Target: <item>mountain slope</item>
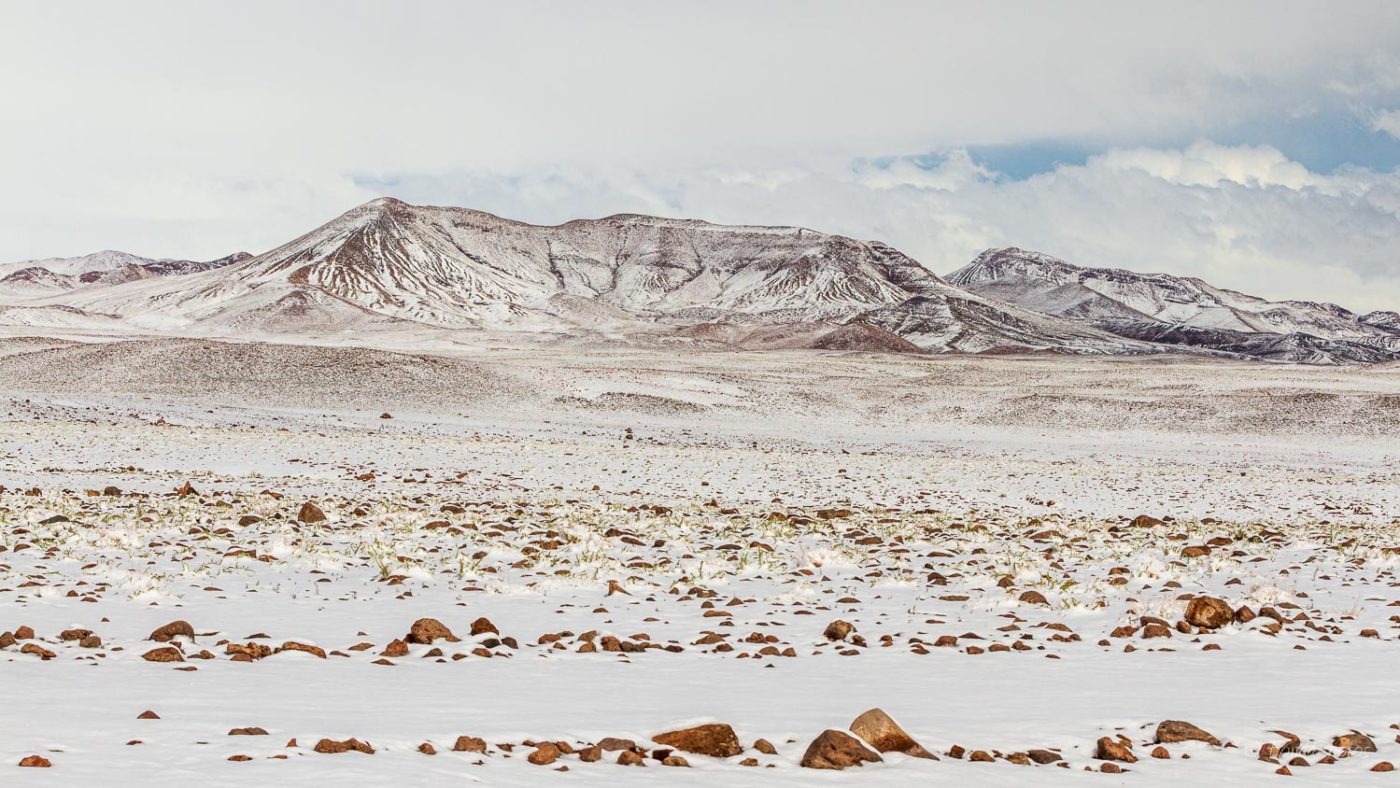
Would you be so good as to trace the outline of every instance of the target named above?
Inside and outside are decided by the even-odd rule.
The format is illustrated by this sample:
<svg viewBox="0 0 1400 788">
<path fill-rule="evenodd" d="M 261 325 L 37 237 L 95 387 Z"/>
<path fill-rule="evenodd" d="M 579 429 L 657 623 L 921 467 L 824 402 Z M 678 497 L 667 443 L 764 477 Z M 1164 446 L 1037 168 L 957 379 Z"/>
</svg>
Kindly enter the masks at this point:
<svg viewBox="0 0 1400 788">
<path fill-rule="evenodd" d="M 123 252 L 107 250 L 79 257 L 33 260 L 0 265 L 0 298 L 11 300 L 90 287 L 104 287 L 147 278 L 181 275 L 220 268 L 251 259 L 251 254 L 241 252 L 211 261 L 198 261 L 146 258 Z"/>
<path fill-rule="evenodd" d="M 1400 319 L 1392 321 L 1388 313 L 1374 313 L 1363 318 L 1335 304 L 1301 301 L 1272 301 L 1213 286 L 1199 279 L 1161 274 L 1143 274 L 1117 269 L 1083 268 L 1044 254 L 1013 248 L 988 250 L 948 277 L 948 282 L 985 296 L 1020 305 L 1024 308 L 1089 324 L 1121 336 L 1157 343 L 1178 344 L 1269 359 L 1317 363 L 1368 363 L 1400 357 Z"/>
<path fill-rule="evenodd" d="M 954 288 L 913 260 L 886 245 L 790 227 L 721 226 L 701 221 L 627 215 L 548 226 L 530 225 L 467 209 L 411 206 L 393 199 L 379 199 L 357 208 L 295 240 L 242 263 L 173 280 L 142 282 L 50 299 L 89 312 L 124 315 L 137 325 L 199 331 L 250 329 L 294 333 L 314 323 L 321 331 L 341 320 L 356 325 L 371 317 L 452 329 L 643 332 L 709 323 L 775 325 L 862 322 L 881 327 L 904 326 L 906 338 L 925 350 L 1068 349 L 1095 352 L 1151 352 L 1154 348 L 1063 319 L 1034 314 Z M 848 332 L 830 340 L 833 344 L 867 336 Z"/>
</svg>

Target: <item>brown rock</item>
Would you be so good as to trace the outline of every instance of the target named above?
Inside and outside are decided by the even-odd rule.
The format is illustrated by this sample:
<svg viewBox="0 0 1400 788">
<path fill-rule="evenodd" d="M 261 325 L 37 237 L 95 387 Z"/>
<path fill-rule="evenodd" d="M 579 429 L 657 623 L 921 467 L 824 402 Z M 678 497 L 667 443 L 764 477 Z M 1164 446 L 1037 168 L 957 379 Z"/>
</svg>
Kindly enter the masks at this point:
<svg viewBox="0 0 1400 788">
<path fill-rule="evenodd" d="M 620 752 L 616 762 L 620 765 L 626 766 L 637 765 L 645 766 L 645 759 L 641 754 L 633 750 L 624 750 Z"/>
<path fill-rule="evenodd" d="M 846 733 L 833 730 L 825 730 L 809 746 L 802 757 L 800 765 L 808 768 L 841 770 L 853 766 L 861 766 L 865 762 L 878 762 L 882 760 L 879 755 L 867 749 L 855 738 Z"/>
<path fill-rule="evenodd" d="M 1130 763 L 1134 763 L 1138 760 L 1131 751 L 1130 746 L 1116 739 L 1109 737 L 1102 737 L 1097 741 L 1095 755 L 1096 759 L 1110 761 L 1118 761 Z"/>
<path fill-rule="evenodd" d="M 879 708 L 874 708 L 863 713 L 850 723 L 849 729 L 880 753 L 897 752 L 904 753 L 913 757 L 937 760 L 936 756 L 926 750 L 908 735 L 889 715 Z"/>
<path fill-rule="evenodd" d="M 1048 601 L 1042 593 L 1032 590 L 1026 590 L 1018 598 L 1021 602 L 1029 604 L 1048 605 Z"/>
<path fill-rule="evenodd" d="M 459 642 L 459 638 L 454 635 L 450 630 L 438 620 L 430 618 L 420 618 L 413 623 L 408 634 L 404 639 L 407 643 L 422 644 L 430 644 L 440 638 L 450 642 Z"/>
<path fill-rule="evenodd" d="M 552 763 L 557 760 L 561 753 L 558 747 L 551 743 L 542 743 L 527 758 L 528 762 L 535 765 L 547 765 Z"/>
<path fill-rule="evenodd" d="M 261 736 L 268 735 L 267 731 L 260 727 L 244 727 L 231 729 L 228 733 L 229 736 L 244 735 Z"/>
<path fill-rule="evenodd" d="M 1213 746 L 1219 746 L 1220 742 L 1216 737 L 1191 723 L 1177 720 L 1167 720 L 1160 723 L 1155 732 L 1154 743 L 1160 744 L 1187 741 L 1199 741 L 1206 742 Z"/>
<path fill-rule="evenodd" d="M 470 633 L 473 637 L 486 633 L 494 634 L 499 636 L 499 631 L 493 623 L 486 617 L 481 617 L 472 622 Z"/>
<path fill-rule="evenodd" d="M 1200 596 L 1192 599 L 1188 605 L 1185 618 L 1190 624 L 1208 629 L 1215 629 L 1226 625 L 1232 622 L 1235 616 L 1234 611 L 1224 600 L 1212 597 Z"/>
<path fill-rule="evenodd" d="M 338 741 L 323 737 L 314 747 L 315 752 L 329 754 L 341 753 L 355 751 L 370 755 L 374 754 L 374 750 L 370 744 L 354 738 Z"/>
<path fill-rule="evenodd" d="M 774 745 L 766 739 L 760 738 L 754 742 L 753 749 L 757 750 L 758 752 L 769 755 L 776 755 L 777 751 Z"/>
<path fill-rule="evenodd" d="M 1333 746 L 1340 747 L 1357 752 L 1376 752 L 1377 748 L 1372 739 L 1364 734 L 1352 730 L 1352 732 L 1335 737 L 1332 742 Z"/>
<path fill-rule="evenodd" d="M 1165 524 L 1163 520 L 1143 514 L 1136 517 L 1131 521 L 1130 526 L 1136 528 L 1143 528 L 1160 526 Z"/>
<path fill-rule="evenodd" d="M 22 654 L 31 654 L 39 657 L 45 661 L 55 658 L 56 654 L 52 651 L 37 644 L 32 643 L 25 643 L 20 650 Z"/>
<path fill-rule="evenodd" d="M 23 758 L 19 761 L 18 766 L 26 768 L 50 768 L 52 765 L 48 759 L 38 755 L 31 755 Z"/>
<path fill-rule="evenodd" d="M 842 641 L 855 630 L 854 626 L 848 622 L 838 619 L 830 623 L 825 629 L 823 633 L 824 637 L 831 641 Z"/>
<path fill-rule="evenodd" d="M 142 658 L 147 661 L 154 662 L 184 662 L 183 654 L 176 647 L 165 646 L 153 649 L 143 654 Z"/>
<path fill-rule="evenodd" d="M 461 735 L 456 740 L 452 749 L 457 752 L 469 752 L 486 753 L 486 744 L 484 739 L 465 735 Z"/>
<path fill-rule="evenodd" d="M 192 641 L 195 635 L 193 628 L 187 621 L 177 620 L 158 628 L 151 633 L 147 639 L 158 642 L 167 642 L 176 637 L 189 637 Z"/>
<path fill-rule="evenodd" d="M 663 765 L 675 767 L 689 767 L 690 765 L 686 759 L 677 755 L 666 756 L 662 761 Z"/>
<path fill-rule="evenodd" d="M 286 641 L 282 646 L 277 649 L 277 653 L 288 651 L 297 651 L 311 654 L 322 659 L 327 659 L 326 652 L 320 647 L 293 641 Z"/>
<path fill-rule="evenodd" d="M 303 504 L 297 515 L 297 520 L 302 523 L 308 524 L 326 521 L 327 518 L 323 511 L 314 503 L 308 501 Z"/>
<path fill-rule="evenodd" d="M 395 639 L 388 644 L 383 652 L 381 652 L 381 656 L 390 657 L 402 657 L 407 656 L 408 652 L 407 644 L 401 640 Z"/>
<path fill-rule="evenodd" d="M 1394 765 L 1386 761 L 1376 762 L 1371 768 L 1370 771 L 1375 772 L 1390 772 L 1394 770 Z"/>
<path fill-rule="evenodd" d="M 1156 759 L 1170 759 L 1170 753 L 1166 748 L 1159 745 L 1152 750 L 1150 756 Z"/>
<path fill-rule="evenodd" d="M 1059 754 L 1049 750 L 1043 749 L 1033 749 L 1026 752 L 1029 759 L 1038 764 L 1045 765 L 1062 761 L 1063 757 Z"/>
<path fill-rule="evenodd" d="M 583 762 L 596 762 L 602 759 L 602 750 L 599 746 L 596 745 L 583 748 L 578 751 L 579 759 Z"/>
<path fill-rule="evenodd" d="M 664 733 L 654 737 L 652 741 L 689 753 L 721 758 L 727 758 L 742 753 L 742 748 L 733 729 L 727 724 L 715 723 Z"/>
</svg>

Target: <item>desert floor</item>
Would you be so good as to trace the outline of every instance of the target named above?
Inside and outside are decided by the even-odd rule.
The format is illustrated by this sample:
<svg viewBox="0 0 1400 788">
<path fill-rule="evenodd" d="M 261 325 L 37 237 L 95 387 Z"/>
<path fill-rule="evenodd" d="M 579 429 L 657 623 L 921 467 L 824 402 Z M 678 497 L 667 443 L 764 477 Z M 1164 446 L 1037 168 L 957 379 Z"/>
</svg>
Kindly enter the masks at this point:
<svg viewBox="0 0 1400 788">
<path fill-rule="evenodd" d="M 1400 368 L 1328 369 L 1193 360 L 1036 357 L 907 357 L 808 352 L 737 353 L 488 345 L 418 355 L 368 349 L 166 339 L 116 343 L 0 338 L 0 624 L 0 670 L 8 712 L 0 717 L 0 783 L 18 784 L 434 783 L 465 779 L 493 785 L 563 783 L 905 784 L 926 780 L 1005 784 L 1102 781 L 1168 785 L 1277 780 L 1277 768 L 1316 784 L 1393 781 L 1373 766 L 1400 761 L 1400 578 Z M 938 760 L 893 751 L 844 772 L 801 768 L 809 743 L 878 707 Z M 661 745 L 652 736 L 707 723 L 732 725 L 741 754 L 706 756 L 714 742 Z M 375 752 L 320 753 L 317 742 L 354 738 Z M 1191 722 L 1217 742 L 1178 739 L 1167 719 Z M 1101 737 L 1127 748 L 1135 762 L 1097 758 Z M 484 751 L 453 751 L 459 736 L 481 738 Z M 16 768 L 37 754 L 51 769 Z M 666 749 L 690 767 L 665 766 Z"/>
</svg>

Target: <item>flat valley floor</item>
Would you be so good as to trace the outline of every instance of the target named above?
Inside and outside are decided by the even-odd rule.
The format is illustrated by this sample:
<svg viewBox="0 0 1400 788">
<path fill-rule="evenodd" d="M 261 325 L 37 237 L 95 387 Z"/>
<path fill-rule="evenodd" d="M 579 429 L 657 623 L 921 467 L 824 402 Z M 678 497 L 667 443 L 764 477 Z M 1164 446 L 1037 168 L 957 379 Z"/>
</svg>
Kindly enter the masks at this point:
<svg viewBox="0 0 1400 788">
<path fill-rule="evenodd" d="M 0 607 L 0 784 L 551 784 L 905 785 L 939 780 L 962 784 L 1215 784 L 1295 780 L 1315 784 L 1393 783 L 1384 765 L 1400 761 L 1400 367 L 1329 369 L 1165 358 L 917 357 L 808 352 L 736 353 L 493 345 L 418 355 L 360 348 L 157 339 L 107 343 L 16 337 L 0 340 Z M 800 764 L 897 744 L 823 737 L 834 752 L 808 745 L 878 707 L 933 758 L 892 749 L 856 768 L 817 771 Z M 34 755 L 50 768 L 18 768 Z"/>
</svg>

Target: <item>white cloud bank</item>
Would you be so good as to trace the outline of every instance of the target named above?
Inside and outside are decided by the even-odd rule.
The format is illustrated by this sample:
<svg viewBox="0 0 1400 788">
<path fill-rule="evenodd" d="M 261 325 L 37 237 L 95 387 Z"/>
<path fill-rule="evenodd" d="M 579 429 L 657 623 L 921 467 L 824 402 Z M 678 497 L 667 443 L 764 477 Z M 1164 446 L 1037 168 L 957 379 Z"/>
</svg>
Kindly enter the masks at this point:
<svg viewBox="0 0 1400 788">
<path fill-rule="evenodd" d="M 1184 272 L 1265 295 L 1336 300 L 1356 308 L 1400 306 L 1396 175 L 1352 169 L 1316 174 L 1268 146 L 1179 145 L 1166 140 L 1235 138 L 1272 118 L 1304 116 L 1337 102 L 1393 134 L 1400 90 L 1400 3 L 1357 1 L 1343 13 L 1314 2 L 1188 2 L 1159 7 L 1113 0 L 1059 4 L 935 2 L 511 2 L 163 2 L 83 3 L 7 0 L 0 30 L 0 261 L 119 248 L 150 255 L 214 258 L 235 249 L 263 251 L 385 191 L 407 199 L 462 204 L 539 222 L 628 211 L 700 216 L 727 222 L 789 223 L 889 241 L 944 273 L 989 244 L 1039 248 L 1079 263 Z M 1023 181 L 1007 181 L 960 153 L 965 146 L 1014 145 L 1063 139 L 1106 154 Z M 865 163 L 894 151 L 950 151 L 936 169 L 897 158 L 884 168 Z"/>
</svg>

